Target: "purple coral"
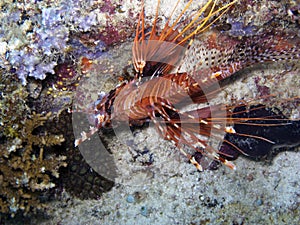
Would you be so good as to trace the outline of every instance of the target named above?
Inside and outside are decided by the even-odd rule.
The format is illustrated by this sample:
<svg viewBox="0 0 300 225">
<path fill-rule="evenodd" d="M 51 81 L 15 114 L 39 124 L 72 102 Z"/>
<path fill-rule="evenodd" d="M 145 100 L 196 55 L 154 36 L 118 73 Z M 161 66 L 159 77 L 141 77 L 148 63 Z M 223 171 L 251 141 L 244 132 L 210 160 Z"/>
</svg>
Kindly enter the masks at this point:
<svg viewBox="0 0 300 225">
<path fill-rule="evenodd" d="M 5 18 L 0 25 L 0 46 L 6 46 L 0 50 L 0 67 L 8 71 L 14 71 L 24 86 L 27 82 L 27 77 L 32 77 L 36 79 L 43 80 L 49 74 L 54 74 L 54 67 L 62 62 L 71 55 L 77 58 L 83 57 L 93 58 L 97 58 L 103 50 L 103 45 L 115 43 L 123 40 L 129 36 L 127 30 L 129 18 L 124 21 L 124 18 L 128 18 L 124 12 L 117 11 L 119 6 L 118 1 L 114 2 L 107 0 L 103 1 L 105 2 L 90 0 L 85 1 L 76 0 L 57 2 L 53 6 L 44 1 L 38 1 L 34 4 L 30 3 L 19 3 L 8 5 L 5 11 L 0 11 L 0 18 Z M 83 34 L 94 34 L 97 47 L 86 46 L 86 49 L 78 49 L 78 45 L 74 46 L 72 40 Z M 84 55 L 80 55 L 81 50 L 83 50 Z M 131 10 L 128 9 L 128 16 Z"/>
<path fill-rule="evenodd" d="M 35 21 L 39 25 L 34 26 L 32 30 L 26 34 L 26 42 L 10 50 L 7 59 L 11 66 L 16 69 L 16 73 L 24 86 L 26 83 L 26 78 L 29 76 L 42 80 L 46 77 L 46 73 L 54 73 L 53 69 L 57 62 L 58 57 L 67 47 L 67 43 L 69 34 L 69 30 L 63 25 L 62 14 L 65 11 L 51 8 L 42 9 L 41 15 L 36 15 L 28 20 Z"/>
<path fill-rule="evenodd" d="M 230 18 L 229 20 L 228 18 L 228 22 L 231 26 L 231 30 L 230 28 L 229 33 L 232 36 L 237 36 L 235 37 L 242 36 L 250 36 L 254 35 L 257 28 L 254 25 L 250 24 L 244 24 L 244 22 L 239 21 L 242 19 L 234 19 Z"/>
<path fill-rule="evenodd" d="M 114 4 L 109 0 L 103 0 L 103 4 L 100 8 L 101 12 L 106 12 L 110 14 L 115 14 L 116 9 L 116 5 L 115 7 Z"/>
</svg>

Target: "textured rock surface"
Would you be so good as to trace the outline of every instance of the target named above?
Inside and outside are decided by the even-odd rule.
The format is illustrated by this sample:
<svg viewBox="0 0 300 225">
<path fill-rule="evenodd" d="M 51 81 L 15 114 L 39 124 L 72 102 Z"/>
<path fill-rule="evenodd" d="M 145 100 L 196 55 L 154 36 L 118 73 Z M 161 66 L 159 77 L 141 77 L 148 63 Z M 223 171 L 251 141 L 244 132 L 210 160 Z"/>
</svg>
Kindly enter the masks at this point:
<svg viewBox="0 0 300 225">
<path fill-rule="evenodd" d="M 235 161 L 238 171 L 231 171 L 223 167 L 215 171 L 198 172 L 172 144 L 161 139 L 152 126 L 129 133 L 120 130 L 117 137 L 108 133 L 103 135 L 104 144 L 112 154 L 114 160 L 112 164 L 117 167 L 117 176 L 113 183 L 102 179 L 86 164 L 73 146 L 73 137 L 70 131 L 70 118 L 66 113 L 65 109 L 71 106 L 73 94 L 73 84 L 77 83 L 79 68 L 83 57 L 93 60 L 93 64 L 97 70 L 87 74 L 105 77 L 106 84 L 95 83 L 95 93 L 112 89 L 117 81 L 116 77 L 129 62 L 131 58 L 130 48 L 139 9 L 139 1 L 112 0 L 98 1 L 74 1 L 39 1 L 36 5 L 29 3 L 24 5 L 8 1 L 1 3 L 1 18 L 8 18 L 1 24 L 0 37 L 0 65 L 6 75 L 9 71 L 16 78 L 20 78 L 23 84 L 28 83 L 26 96 L 20 96 L 19 100 L 30 98 L 30 107 L 39 112 L 52 112 L 61 125 L 55 133 L 64 134 L 68 167 L 64 170 L 55 193 L 55 201 L 47 202 L 46 216 L 34 216 L 25 219 L 31 224 L 156 224 L 299 224 L 299 182 L 299 150 L 282 152 L 273 158 L 257 162 L 241 157 Z M 247 100 L 271 93 L 284 99 L 294 96 L 299 96 L 299 66 L 292 63 L 278 63 L 258 66 L 241 71 L 233 78 L 228 80 L 228 84 L 211 103 L 229 103 L 233 100 Z M 216 28 L 233 38 L 260 33 L 267 29 L 282 29 L 286 27 L 295 33 L 299 33 L 298 5 L 293 1 L 254 1 L 242 0 L 236 9 L 230 12 Z M 174 5 L 162 0 L 159 23 L 165 23 Z M 149 25 L 155 13 L 156 0 L 146 1 L 146 21 Z M 23 218 L 7 219 L 0 217 L 0 222 L 6 224 L 22 224 Z M 292 111 L 283 105 L 284 112 L 299 119 L 298 110 Z M 210 40 L 208 46 L 216 46 L 212 35 Z M 27 110 L 23 103 L 18 110 L 22 113 Z M 19 83 L 18 90 L 26 89 Z M 10 27 L 13 32 L 4 33 Z M 66 74 L 67 81 L 60 78 Z M 5 135 L 12 131 L 7 128 Z M 178 7 L 183 8 L 183 0 Z M 91 197 L 96 199 L 90 200 L 83 200 Z M 55 34 L 50 37 L 49 32 Z M 29 77 L 38 79 L 33 81 Z M 57 129 L 52 127 L 49 131 Z"/>
</svg>

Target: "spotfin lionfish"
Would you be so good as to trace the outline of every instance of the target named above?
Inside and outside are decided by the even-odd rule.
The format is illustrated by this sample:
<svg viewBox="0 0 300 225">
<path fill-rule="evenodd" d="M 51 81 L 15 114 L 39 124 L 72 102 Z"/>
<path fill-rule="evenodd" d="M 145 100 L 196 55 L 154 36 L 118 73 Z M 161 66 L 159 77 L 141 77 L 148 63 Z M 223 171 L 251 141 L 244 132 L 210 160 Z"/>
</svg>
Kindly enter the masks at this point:
<svg viewBox="0 0 300 225">
<path fill-rule="evenodd" d="M 132 50 L 133 65 L 135 73 L 133 77 L 121 83 L 108 93 L 101 93 L 93 108 L 95 124 L 88 132 L 82 132 L 81 137 L 76 139 L 75 147 L 88 139 L 100 129 L 114 127 L 113 121 L 129 121 L 129 125 L 133 127 L 153 121 L 160 135 L 175 144 L 197 169 L 202 170 L 201 161 L 201 156 L 207 156 L 215 162 L 220 162 L 233 170 L 237 167 L 231 162 L 240 154 L 254 157 L 266 154 L 276 145 L 283 145 L 287 142 L 293 145 L 299 144 L 300 136 L 300 125 L 298 119 L 289 119 L 278 110 L 263 104 L 254 104 L 250 101 L 245 101 L 230 105 L 221 104 L 201 107 L 194 109 L 180 110 L 188 104 L 194 105 L 206 103 L 218 93 L 220 83 L 242 69 L 259 63 L 299 59 L 300 51 L 296 45 L 283 47 L 284 43 L 270 35 L 266 34 L 259 37 L 253 36 L 247 40 L 240 41 L 236 45 L 221 49 L 217 54 L 212 50 L 202 51 L 203 55 L 194 57 L 195 64 L 190 71 L 181 72 L 185 59 L 192 48 L 195 37 L 204 33 L 224 14 L 239 1 L 236 0 L 221 4 L 216 0 L 209 0 L 199 9 L 185 16 L 193 0 L 189 0 L 184 8 L 176 18 L 171 20 L 180 1 L 176 2 L 174 9 L 162 29 L 158 28 L 158 15 L 160 0 L 158 0 L 155 17 L 151 28 L 146 28 L 143 2 L 136 29 Z M 223 142 L 218 150 L 208 143 L 208 137 L 218 138 Z M 186 147 L 194 150 L 194 154 L 186 153 Z M 299 98 L 294 96 L 293 100 L 299 104 Z"/>
</svg>

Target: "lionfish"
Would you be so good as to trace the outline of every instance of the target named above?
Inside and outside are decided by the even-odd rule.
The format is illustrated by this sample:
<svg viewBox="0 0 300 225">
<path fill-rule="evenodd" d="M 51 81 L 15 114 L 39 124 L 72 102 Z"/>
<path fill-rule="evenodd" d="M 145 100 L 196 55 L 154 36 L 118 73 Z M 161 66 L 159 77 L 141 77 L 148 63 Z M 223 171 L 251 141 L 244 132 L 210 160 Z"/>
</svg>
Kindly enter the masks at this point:
<svg viewBox="0 0 300 225">
<path fill-rule="evenodd" d="M 125 121 L 132 127 L 152 121 L 163 138 L 171 141 L 199 170 L 203 170 L 201 163 L 201 157 L 206 156 L 233 169 L 237 169 L 232 161 L 240 154 L 254 157 L 266 154 L 276 145 L 291 144 L 299 144 L 300 128 L 299 120 L 286 118 L 280 111 L 262 104 L 251 104 L 251 101 L 245 101 L 230 105 L 221 104 L 181 110 L 188 105 L 200 105 L 208 102 L 218 93 L 220 83 L 244 68 L 260 63 L 299 58 L 300 52 L 296 46 L 278 47 L 280 43 L 266 34 L 260 37 L 253 37 L 217 52 L 211 51 L 198 51 L 201 56 L 194 56 L 195 63 L 189 71 L 181 72 L 181 68 L 185 66 L 185 59 L 191 51 L 195 37 L 204 33 L 224 14 L 239 1 L 237 0 L 224 4 L 218 4 L 218 0 L 209 0 L 199 9 L 185 16 L 193 0 L 189 0 L 184 8 L 176 18 L 171 20 L 180 1 L 176 2 L 174 9 L 162 29 L 158 29 L 158 11 L 161 0 L 158 0 L 155 17 L 151 28 L 146 28 L 143 2 L 136 29 L 132 50 L 133 66 L 135 72 L 134 76 L 122 82 L 108 93 L 101 92 L 93 107 L 95 126 L 91 127 L 89 132 L 82 132 L 80 137 L 75 140 L 75 147 L 88 139 L 102 128 L 108 128 L 118 125 L 112 121 L 120 122 Z M 208 142 L 209 137 L 219 138 L 223 138 L 220 149 L 213 148 Z M 191 148 L 195 154 L 187 153 L 186 148 Z M 300 100 L 295 97 L 295 101 Z"/>
</svg>

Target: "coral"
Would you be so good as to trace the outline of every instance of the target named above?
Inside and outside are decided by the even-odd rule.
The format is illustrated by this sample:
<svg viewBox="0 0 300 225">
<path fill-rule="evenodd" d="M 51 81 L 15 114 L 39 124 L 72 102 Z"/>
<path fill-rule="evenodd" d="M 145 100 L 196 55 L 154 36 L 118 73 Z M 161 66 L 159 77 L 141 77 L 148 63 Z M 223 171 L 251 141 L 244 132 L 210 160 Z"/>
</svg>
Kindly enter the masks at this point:
<svg viewBox="0 0 300 225">
<path fill-rule="evenodd" d="M 70 89 L 75 90 L 76 86 L 76 82 L 78 85 L 78 76 L 76 70 L 74 69 L 74 65 L 72 65 L 67 63 L 63 63 L 58 65 L 54 68 L 56 74 L 58 75 L 58 78 L 55 84 L 53 84 L 55 89 L 63 89 L 61 90 L 67 89 L 68 86 L 70 86 Z"/>
<path fill-rule="evenodd" d="M 12 140 L 15 138 L 19 138 L 17 130 L 20 129 L 20 126 L 24 126 L 24 119 L 30 114 L 30 110 L 26 104 L 26 99 L 28 95 L 26 88 L 21 85 L 17 80 L 17 79 L 13 74 L 7 73 L 5 75 L 4 71 L 0 71 L 0 91 L 1 95 L 0 102 L 0 134 L 5 136 L 7 138 L 11 138 Z"/>
<path fill-rule="evenodd" d="M 233 37 L 250 37 L 254 35 L 261 34 L 265 33 L 267 31 L 276 29 L 281 30 L 288 27 L 292 28 L 295 27 L 292 23 L 298 23 L 299 5 L 293 1 L 283 1 L 265 0 L 261 1 L 245 0 L 241 0 L 236 4 L 236 8 L 228 13 L 225 17 L 221 18 L 226 25 L 221 29 L 226 31 L 227 34 Z"/>
<path fill-rule="evenodd" d="M 53 190 L 54 192 L 59 191 L 58 198 L 61 194 L 60 190 L 66 190 L 68 193 L 81 199 L 97 199 L 101 197 L 103 193 L 109 191 L 115 183 L 96 173 L 85 160 L 78 149 L 74 147 L 74 137 L 72 123 L 72 114 L 65 109 L 70 107 L 72 97 L 67 93 L 73 92 L 68 90 L 62 90 L 57 87 L 53 89 L 50 95 L 46 85 L 38 99 L 31 99 L 30 104 L 32 109 L 41 114 L 44 110 L 52 112 L 53 121 L 50 123 L 46 123 L 42 128 L 49 133 L 58 134 L 64 134 L 64 137 L 68 137 L 60 148 L 63 149 L 63 154 L 68 158 L 64 161 L 68 163 L 67 167 L 59 169 L 60 177 L 55 181 L 56 186 Z M 69 64 L 64 64 L 62 67 L 57 69 L 62 73 L 67 71 L 66 66 Z M 65 86 L 71 88 L 73 86 Z"/>
<path fill-rule="evenodd" d="M 46 73 L 53 73 L 53 67 L 57 64 L 57 60 L 60 54 L 66 50 L 69 31 L 66 27 L 62 26 L 62 20 L 59 16 L 49 19 L 50 13 L 48 9 L 40 9 L 38 5 L 27 9 L 28 11 L 24 10 L 27 5 L 23 5 L 20 3 L 18 4 L 5 5 L 6 11 L 1 11 L 0 16 L 3 20 L 0 27 L 1 41 L 3 46 L 6 45 L 6 49 L 2 51 L 5 55 L 6 65 L 5 63 L 7 69 L 14 68 L 19 78 L 23 84 L 27 83 L 26 78 L 29 76 L 39 79 L 43 79 L 46 77 Z"/>
<path fill-rule="evenodd" d="M 79 151 L 73 151 L 69 152 L 68 159 L 68 166 L 63 171 L 61 180 L 63 180 L 62 186 L 73 196 L 75 196 L 81 199 L 97 199 L 101 197 L 103 193 L 109 191 L 114 186 L 114 182 L 109 180 L 102 176 L 92 169 L 82 156 Z"/>
<path fill-rule="evenodd" d="M 0 116 L 0 135 L 1 139 L 0 156 L 0 213 L 9 214 L 13 216 L 18 212 L 25 214 L 40 209 L 44 206 L 41 202 L 40 197 L 45 191 L 55 186 L 53 179 L 59 177 L 58 169 L 62 166 L 66 166 L 65 156 L 57 156 L 53 151 L 55 146 L 60 145 L 64 140 L 62 135 L 49 134 L 41 128 L 50 118 L 50 113 L 44 115 L 31 113 L 26 103 L 28 94 L 25 87 L 22 86 L 12 74 L 3 75 L 0 71 L 1 79 L 0 90 L 1 96 L 0 103 L 1 107 Z"/>
<path fill-rule="evenodd" d="M 91 0 L 85 1 L 71 0 L 73 1 L 57 1 L 53 2 L 49 1 L 38 1 L 34 4 L 30 3 L 21 3 L 9 4 L 4 3 L 1 5 L 0 18 L 2 21 L 0 25 L 0 67 L 4 68 L 8 70 L 14 69 L 23 85 L 27 84 L 28 77 L 32 77 L 40 80 L 44 80 L 48 74 L 55 74 L 54 67 L 60 63 L 71 54 L 81 57 L 96 58 L 89 53 L 87 55 L 85 50 L 79 54 L 72 41 L 77 35 L 82 36 L 86 33 L 95 33 L 97 37 L 96 42 L 103 39 L 103 43 L 109 44 L 118 42 L 122 39 L 131 35 L 131 33 L 126 31 L 126 26 L 133 23 L 132 18 L 128 19 L 128 14 L 133 12 L 129 10 L 135 3 L 125 4 L 122 7 L 127 7 L 126 11 L 118 10 L 120 6 L 120 1 L 109 2 L 109 4 L 104 4 L 98 1 Z M 113 38 L 109 35 L 113 31 Z M 118 20 L 116 20 L 116 14 L 118 14 Z M 95 50 L 96 54 L 100 51 Z"/>
<path fill-rule="evenodd" d="M 228 33 L 233 36 L 238 36 L 236 37 L 243 36 L 251 36 L 255 34 L 257 28 L 251 24 L 252 23 L 246 25 L 238 19 L 235 19 L 229 18 L 227 22 L 230 24 L 231 24 L 231 28 Z"/>
<path fill-rule="evenodd" d="M 1 163 L 0 170 L 0 178 L 1 182 L 0 191 L 1 213 L 10 213 L 13 217 L 19 210 L 26 214 L 33 210 L 41 209 L 43 205 L 40 201 L 39 197 L 42 191 L 46 190 L 55 186 L 52 180 L 55 177 L 59 177 L 58 170 L 61 166 L 66 166 L 65 160 L 66 156 L 61 156 L 51 155 L 46 152 L 51 146 L 60 145 L 64 140 L 63 135 L 50 135 L 46 134 L 42 135 L 37 135 L 33 134 L 36 129 L 44 124 L 49 118 L 50 114 L 43 116 L 33 113 L 30 119 L 25 119 L 25 123 L 23 128 L 16 132 L 18 137 L 14 139 L 13 145 L 7 141 L 0 146 L 0 159 Z"/>
<path fill-rule="evenodd" d="M 67 138 L 66 143 L 67 149 L 66 153 L 68 166 L 61 170 L 60 182 L 61 187 L 67 191 L 68 193 L 81 199 L 97 199 L 101 197 L 103 193 L 108 191 L 114 186 L 114 182 L 102 176 L 97 172 L 93 169 L 90 166 L 83 157 L 78 149 L 74 147 L 74 136 L 73 132 L 72 119 L 73 115 L 65 111 L 60 114 L 57 123 L 59 125 L 57 128 L 59 133 L 64 133 Z M 95 153 L 96 153 L 92 147 L 90 153 L 94 159 L 99 159 Z M 47 129 L 55 133 L 58 131 Z"/>
</svg>

